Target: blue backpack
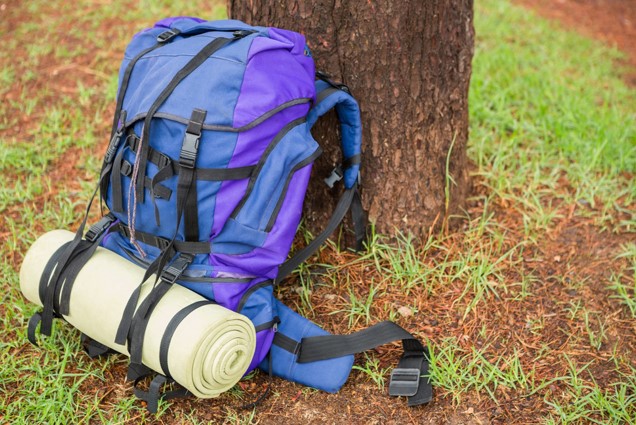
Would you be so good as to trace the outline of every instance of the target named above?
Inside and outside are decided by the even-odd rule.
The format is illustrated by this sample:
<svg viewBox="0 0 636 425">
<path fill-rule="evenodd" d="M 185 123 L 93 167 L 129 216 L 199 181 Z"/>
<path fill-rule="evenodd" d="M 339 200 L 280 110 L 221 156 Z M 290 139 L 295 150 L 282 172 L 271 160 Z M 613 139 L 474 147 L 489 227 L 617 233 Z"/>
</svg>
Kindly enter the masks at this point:
<svg viewBox="0 0 636 425">
<path fill-rule="evenodd" d="M 256 328 L 257 348 L 249 369 L 260 368 L 270 374 L 329 392 L 338 392 L 350 373 L 355 354 L 395 340 L 403 341 L 404 354 L 391 376 L 389 394 L 409 397 L 409 406 L 430 402 L 432 393 L 428 375 L 428 349 L 404 329 L 391 322 L 383 322 L 351 335 L 332 335 L 275 299 L 274 290 L 281 280 L 315 252 L 351 210 L 358 246 L 362 244 L 366 227 L 358 189 L 361 152 L 361 128 L 359 107 L 346 86 L 334 83 L 323 74 L 315 73 L 313 59 L 302 35 L 282 29 L 250 26 L 235 20 L 205 21 L 194 18 L 168 18 L 135 35 L 127 48 L 119 76 L 119 88 L 111 138 L 104 159 L 98 187 L 110 212 L 84 234 L 86 217 L 73 240 L 58 257 L 45 290 L 44 310 L 31 321 L 29 334 L 32 339 L 39 321 L 41 333 L 50 334 L 52 318 L 68 313 L 68 300 L 76 273 L 100 245 L 147 269 L 146 278 L 156 273 L 158 284 L 136 311 L 139 292 L 130 299 L 118 330 L 116 343 L 128 343 L 131 359 L 128 378 L 136 381 L 152 372 L 140 361 L 144 328 L 155 304 L 175 282 L 227 308 L 247 316 Z M 343 161 L 325 181 L 329 186 L 342 179 L 345 189 L 325 230 L 291 258 L 287 258 L 301 218 L 302 206 L 312 167 L 321 150 L 309 131 L 318 118 L 334 108 L 340 121 Z M 147 401 L 150 410 L 156 410 L 158 398 L 165 397 L 157 388 L 167 379 L 159 373 L 148 391 L 136 390 L 136 394 Z M 87 341 L 88 354 L 102 354 L 107 348 Z"/>
</svg>

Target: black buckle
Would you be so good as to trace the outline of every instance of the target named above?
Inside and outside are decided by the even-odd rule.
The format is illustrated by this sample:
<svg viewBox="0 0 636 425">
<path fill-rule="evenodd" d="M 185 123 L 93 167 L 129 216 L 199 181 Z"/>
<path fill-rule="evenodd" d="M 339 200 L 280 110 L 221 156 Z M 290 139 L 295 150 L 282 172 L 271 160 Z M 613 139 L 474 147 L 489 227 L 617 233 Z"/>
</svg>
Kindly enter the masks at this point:
<svg viewBox="0 0 636 425">
<path fill-rule="evenodd" d="M 170 245 L 170 241 L 167 239 L 160 237 L 156 237 L 156 247 L 161 250 L 159 251 L 163 251 Z"/>
<path fill-rule="evenodd" d="M 132 164 L 129 162 L 125 160 L 122 161 L 121 169 L 121 173 L 122 175 L 127 177 L 131 175 L 133 168 Z"/>
<path fill-rule="evenodd" d="M 181 31 L 177 29 L 170 29 L 164 32 L 163 32 L 157 36 L 157 42 L 160 43 L 164 43 L 169 41 L 181 33 Z"/>
<path fill-rule="evenodd" d="M 119 143 L 125 129 L 126 111 L 122 110 L 120 116 L 119 126 L 117 130 L 109 142 L 104 161 L 106 163 L 111 163 L 119 146 Z"/>
<path fill-rule="evenodd" d="M 167 282 L 167 283 L 174 284 L 178 278 L 182 275 L 186 268 L 190 265 L 194 258 L 194 255 L 181 253 L 175 260 L 166 267 L 164 269 L 161 274 L 161 279 Z"/>
<path fill-rule="evenodd" d="M 389 388 L 389 395 L 394 396 L 412 396 L 418 393 L 421 371 L 416 368 L 395 368 L 391 374 Z"/>
<path fill-rule="evenodd" d="M 329 188 L 333 188 L 334 184 L 339 181 L 343 179 L 344 174 L 341 166 L 336 166 L 328 177 L 324 179 L 324 181 Z"/>
<path fill-rule="evenodd" d="M 163 154 L 158 154 L 160 155 L 159 158 L 157 165 L 158 169 L 160 169 L 160 170 L 164 168 L 170 164 L 171 160 L 169 157 Z"/>
<path fill-rule="evenodd" d="M 185 135 L 180 153 L 179 164 L 183 167 L 192 169 L 195 165 L 198 149 L 199 145 L 200 135 L 190 133 L 186 131 Z"/>
<path fill-rule="evenodd" d="M 123 129 L 119 129 L 114 135 L 110 141 L 106 152 L 104 161 L 107 163 L 111 163 L 114 158 L 116 152 L 119 145 L 119 141 L 123 134 Z"/>
<path fill-rule="evenodd" d="M 103 216 L 96 224 L 92 225 L 86 233 L 84 239 L 90 242 L 95 242 L 110 226 L 116 219 L 115 217 L 109 214 L 110 215 Z"/>
<path fill-rule="evenodd" d="M 326 82 L 330 85 L 335 88 L 343 91 L 348 94 L 352 94 L 348 86 L 342 83 L 338 83 L 334 82 L 328 74 L 322 71 L 316 71 L 316 76 L 320 79 Z"/>
</svg>

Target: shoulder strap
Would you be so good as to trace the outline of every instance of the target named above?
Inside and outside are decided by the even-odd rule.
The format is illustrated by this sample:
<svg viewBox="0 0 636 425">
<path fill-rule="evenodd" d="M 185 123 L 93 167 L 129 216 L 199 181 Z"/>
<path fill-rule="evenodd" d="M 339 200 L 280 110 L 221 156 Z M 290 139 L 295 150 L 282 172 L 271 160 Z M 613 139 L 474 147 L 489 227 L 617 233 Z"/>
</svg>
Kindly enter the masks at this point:
<svg viewBox="0 0 636 425">
<path fill-rule="evenodd" d="M 316 102 L 313 108 L 308 112 L 307 121 L 309 128 L 313 127 L 318 118 L 335 108 L 340 123 L 343 158 L 342 170 L 345 188 L 352 188 L 358 180 L 360 167 L 360 161 L 362 138 L 362 129 L 359 105 L 351 94 L 349 89 L 346 85 L 334 83 L 322 73 L 317 73 L 320 79 L 316 81 Z"/>
<path fill-rule="evenodd" d="M 366 222 L 359 192 L 359 173 L 360 169 L 362 128 L 359 107 L 356 101 L 351 95 L 348 87 L 342 84 L 337 84 L 328 79 L 323 73 L 317 73 L 320 79 L 316 81 L 316 102 L 307 115 L 307 124 L 310 129 L 319 118 L 335 107 L 341 126 L 343 161 L 341 166 L 337 166 L 332 173 L 325 181 L 331 188 L 336 181 L 344 179 L 345 189 L 326 227 L 312 242 L 281 265 L 274 283 L 276 285 L 312 255 L 329 237 L 343 220 L 347 212 L 351 210 L 356 240 L 356 250 L 361 251 L 366 234 Z"/>
</svg>

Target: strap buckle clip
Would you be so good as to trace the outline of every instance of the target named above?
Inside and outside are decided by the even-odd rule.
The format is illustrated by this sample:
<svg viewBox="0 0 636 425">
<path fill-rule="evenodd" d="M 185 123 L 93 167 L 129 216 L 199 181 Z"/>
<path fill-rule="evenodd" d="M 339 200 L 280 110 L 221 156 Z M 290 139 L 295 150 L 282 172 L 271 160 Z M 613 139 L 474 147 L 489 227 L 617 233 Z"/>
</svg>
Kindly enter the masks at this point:
<svg viewBox="0 0 636 425">
<path fill-rule="evenodd" d="M 104 216 L 96 223 L 89 228 L 84 237 L 85 240 L 92 243 L 96 241 L 111 225 L 111 224 L 117 219 L 113 216 L 109 214 Z"/>
<path fill-rule="evenodd" d="M 164 43 L 169 41 L 181 33 L 181 31 L 177 29 L 170 29 L 161 33 L 157 36 L 157 42 L 160 43 Z"/>
<path fill-rule="evenodd" d="M 123 129 L 119 129 L 114 135 L 110 141 L 105 155 L 105 160 L 104 158 L 105 163 L 111 163 L 113 160 L 118 147 L 119 147 L 119 142 L 123 134 Z"/>
<path fill-rule="evenodd" d="M 397 368 L 392 371 L 389 386 L 389 395 L 394 396 L 412 396 L 418 393 L 421 371 L 416 368 Z"/>
<path fill-rule="evenodd" d="M 326 178 L 324 180 L 325 183 L 330 189 L 333 188 L 334 184 L 343 179 L 344 174 L 341 166 L 336 166 L 332 171 L 330 175 Z"/>
<path fill-rule="evenodd" d="M 126 111 L 122 110 L 121 112 L 117 129 L 115 133 L 109 142 L 105 156 L 104 163 L 110 164 L 113 160 L 116 152 L 119 146 L 119 143 L 126 127 Z"/>
<path fill-rule="evenodd" d="M 179 164 L 183 167 L 187 168 L 192 169 L 194 168 L 199 147 L 200 135 L 190 133 L 186 131 L 185 135 L 180 153 Z"/>
<path fill-rule="evenodd" d="M 174 284 L 192 262 L 194 258 L 194 256 L 190 254 L 186 254 L 182 253 L 171 263 L 162 271 L 161 275 L 161 279 L 167 282 L 167 283 Z"/>
</svg>

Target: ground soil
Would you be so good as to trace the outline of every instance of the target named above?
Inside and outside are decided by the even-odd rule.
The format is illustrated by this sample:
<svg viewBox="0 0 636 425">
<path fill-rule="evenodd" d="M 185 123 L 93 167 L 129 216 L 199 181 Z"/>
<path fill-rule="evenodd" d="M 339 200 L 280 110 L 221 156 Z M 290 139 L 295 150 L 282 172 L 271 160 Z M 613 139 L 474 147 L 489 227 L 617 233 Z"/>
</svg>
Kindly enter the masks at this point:
<svg viewBox="0 0 636 425">
<path fill-rule="evenodd" d="M 606 319 L 615 323 L 616 335 L 610 335 L 606 350 L 613 346 L 611 339 L 618 339 L 633 340 L 634 328 L 619 314 L 617 303 L 592 294 L 604 291 L 603 283 L 613 271 L 611 266 L 616 248 L 627 240 L 619 235 L 602 235 L 590 222 L 574 217 L 564 209 L 562 220 L 541 245 L 540 251 L 530 253 L 522 260 L 527 271 L 539 277 L 530 289 L 535 296 L 521 309 L 508 312 L 506 303 L 497 303 L 482 313 L 487 316 L 462 318 L 455 315 L 449 307 L 457 297 L 460 286 L 448 288 L 448 293 L 431 303 L 425 294 L 415 293 L 419 313 L 402 319 L 400 323 L 408 328 L 418 328 L 422 337 L 438 342 L 446 336 L 464 336 L 468 342 L 480 341 L 479 331 L 483 321 L 492 321 L 497 324 L 498 334 L 494 344 L 502 344 L 501 351 L 505 352 L 504 341 L 519 341 L 528 348 L 521 361 L 536 368 L 537 379 L 550 374 L 557 367 L 556 356 L 566 347 L 571 350 L 569 354 L 582 364 L 594 358 L 603 360 L 609 355 L 607 350 L 594 353 L 572 350 L 568 337 L 577 332 L 561 311 L 554 309 L 558 303 L 581 297 L 591 301 L 590 310 L 610 312 Z M 460 406 L 453 403 L 452 396 L 441 391 L 436 392 L 434 403 L 419 409 L 407 409 L 405 400 L 391 399 L 362 373 L 354 372 L 342 391 L 336 395 L 321 393 L 279 380 L 274 381 L 273 392 L 277 395 L 268 398 L 258 409 L 258 419 L 265 424 L 319 424 L 330 423 L 369 424 L 445 423 L 454 424 L 525 423 L 538 420 L 545 405 L 541 395 L 520 398 L 506 397 L 506 388 L 500 389 L 498 395 L 507 402 L 496 404 L 489 397 L 466 396 Z M 625 51 L 633 68 L 627 79 L 636 84 L 636 0 L 516 0 L 568 28 L 596 37 Z M 131 396 L 130 384 L 124 383 L 125 365 L 123 361 L 105 373 L 106 381 L 87 379 L 81 390 L 95 395 L 105 410 L 112 409 L 119 399 Z M 174 402 L 161 422 L 172 423 L 194 408 L 199 419 L 218 421 L 236 404 L 236 398 L 223 395 L 219 401 L 181 400 Z M 347 324 L 338 322 L 335 315 L 328 315 L 333 299 L 348 298 L 346 290 L 332 290 L 321 286 L 312 296 L 315 311 L 325 328 L 337 332 L 346 332 Z M 75 166 L 81 152 L 73 151 L 64 161 L 51 167 L 60 171 L 54 177 L 61 187 L 74 184 L 82 178 L 80 168 Z M 397 359 L 397 346 L 375 350 L 382 368 L 392 366 Z M 533 365 L 533 356 L 546 341 L 554 351 L 555 361 Z M 268 383 L 267 377 L 262 374 L 242 386 L 255 399 Z M 541 335 L 535 335 L 527 330 L 528 317 L 551 317 Z M 499 221 L 511 223 L 510 228 L 520 219 L 501 207 L 497 212 Z M 299 302 L 298 294 L 290 289 L 283 291 L 283 296 L 291 306 Z M 82 69 L 69 69 L 66 74 L 69 80 L 81 77 Z M 600 370 L 597 376 L 599 382 L 611 382 L 613 377 Z M 320 259 L 330 263 L 349 260 L 345 255 Z M 560 283 L 578 281 L 591 283 L 580 287 Z M 471 215 L 479 215 L 481 205 L 473 204 Z M 16 91 L 7 93 L 7 97 L 18 96 L 22 92 Z M 53 194 L 48 193 L 36 202 L 43 202 Z M 102 146 L 95 148 L 95 156 L 104 151 Z M 30 125 L 24 120 L 19 120 L 19 127 Z M 8 214 L 20 214 L 17 206 Z M 107 119 L 101 132 L 107 133 Z M 348 269 L 349 273 L 355 278 L 356 270 Z M 393 294 L 399 303 L 399 294 Z"/>
<path fill-rule="evenodd" d="M 625 78 L 630 85 L 636 86 L 636 1 L 632 0 L 514 0 L 518 3 L 535 11 L 542 16 L 556 21 L 564 27 L 598 39 L 626 53 L 625 66 Z"/>
</svg>

